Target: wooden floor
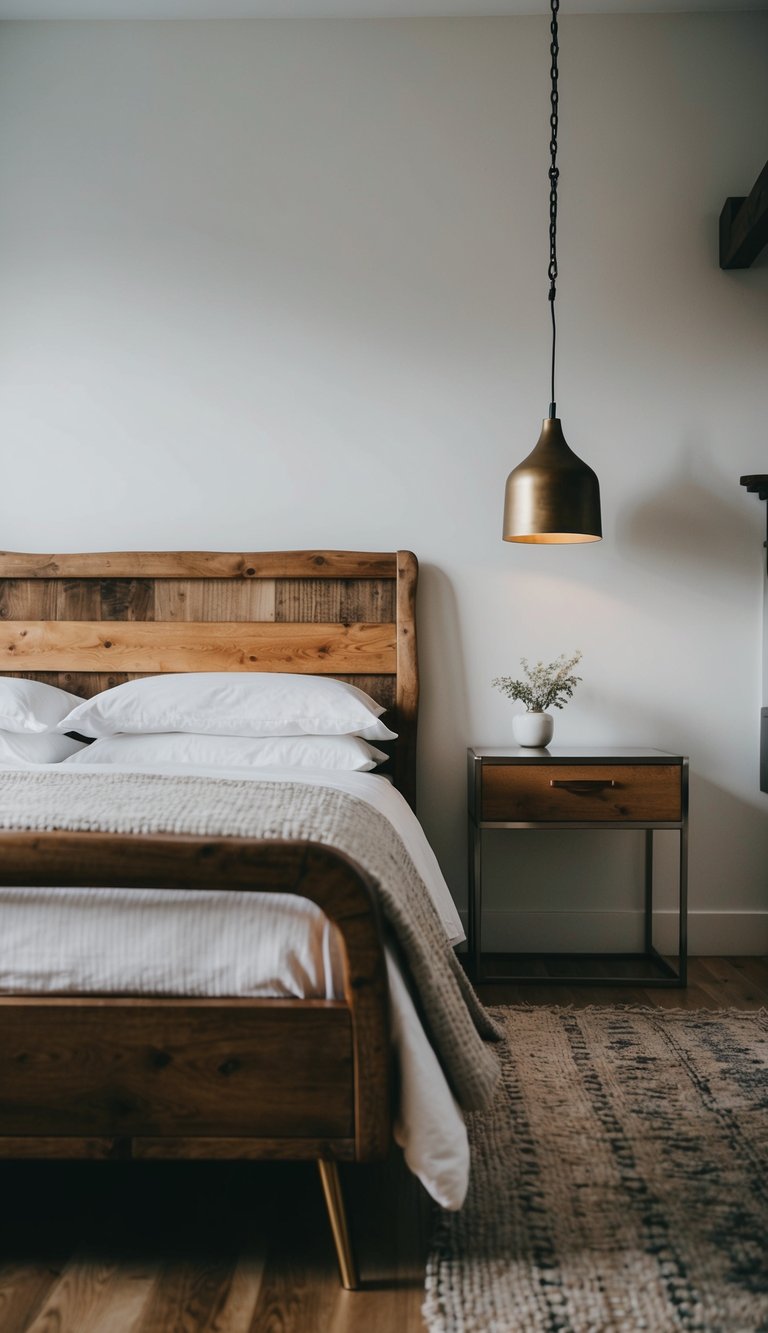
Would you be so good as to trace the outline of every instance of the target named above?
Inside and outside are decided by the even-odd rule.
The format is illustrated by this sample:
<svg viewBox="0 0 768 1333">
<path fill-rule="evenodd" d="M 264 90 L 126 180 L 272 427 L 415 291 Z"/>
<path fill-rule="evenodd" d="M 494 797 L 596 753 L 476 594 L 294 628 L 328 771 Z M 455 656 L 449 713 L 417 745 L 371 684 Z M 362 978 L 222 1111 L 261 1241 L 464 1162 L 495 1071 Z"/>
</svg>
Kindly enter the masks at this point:
<svg viewBox="0 0 768 1333">
<path fill-rule="evenodd" d="M 340 1291 L 316 1168 L 299 1164 L 0 1163 L 0 1333 L 420 1333 L 423 1269 L 431 1212 L 420 1188 L 396 1160 L 382 1168 L 351 1168 L 346 1176 L 365 1289 L 357 1294 Z M 486 1003 L 645 1004 L 687 1008 L 768 1007 L 768 959 L 736 958 L 695 959 L 687 991 L 557 985 L 487 986 L 481 988 Z"/>
</svg>

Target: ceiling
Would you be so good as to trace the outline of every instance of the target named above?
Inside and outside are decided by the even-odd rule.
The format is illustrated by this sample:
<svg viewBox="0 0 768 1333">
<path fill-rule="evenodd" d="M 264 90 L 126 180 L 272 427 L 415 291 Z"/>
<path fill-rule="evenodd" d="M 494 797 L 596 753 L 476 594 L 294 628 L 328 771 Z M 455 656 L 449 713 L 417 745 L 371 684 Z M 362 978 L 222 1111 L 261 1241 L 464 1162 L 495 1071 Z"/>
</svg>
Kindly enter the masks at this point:
<svg viewBox="0 0 768 1333">
<path fill-rule="evenodd" d="M 550 0 L 0 0 L 0 19 L 217 19 L 263 17 L 474 17 L 548 13 Z M 652 13 L 757 10 L 768 10 L 768 0 L 564 0 L 563 13 Z"/>
</svg>

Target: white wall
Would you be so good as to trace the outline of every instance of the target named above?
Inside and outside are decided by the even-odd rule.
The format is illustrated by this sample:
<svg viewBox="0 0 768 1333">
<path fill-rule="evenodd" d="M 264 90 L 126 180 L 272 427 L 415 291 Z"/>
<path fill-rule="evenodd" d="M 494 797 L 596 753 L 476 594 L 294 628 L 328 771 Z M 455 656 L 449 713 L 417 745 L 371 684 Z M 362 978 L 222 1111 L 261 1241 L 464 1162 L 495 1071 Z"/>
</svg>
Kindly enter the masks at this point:
<svg viewBox="0 0 768 1333">
<path fill-rule="evenodd" d="M 692 756 L 692 895 L 694 947 L 768 948 L 768 800 L 757 788 L 764 507 L 738 487 L 740 473 L 767 471 L 768 264 L 726 275 L 716 267 L 717 217 L 725 195 L 746 193 L 766 159 L 768 16 L 735 14 L 562 18 L 559 406 L 569 441 L 598 471 L 603 489 L 605 542 L 581 548 L 524 548 L 499 540 L 505 475 L 533 445 L 547 407 L 547 24 L 544 18 L 468 21 L 4 24 L 0 30 L 0 430 L 3 441 L 2 544 L 12 549 L 412 547 L 422 560 L 420 619 L 423 677 L 420 810 L 459 902 L 465 898 L 464 747 L 510 740 L 511 707 L 489 684 L 519 660 L 582 648 L 584 684 L 556 724 L 561 742 L 655 744 Z M 518 835 L 515 874 L 490 890 L 499 931 L 510 908 L 618 911 L 635 906 L 623 876 L 639 877 L 638 837 Z"/>
</svg>

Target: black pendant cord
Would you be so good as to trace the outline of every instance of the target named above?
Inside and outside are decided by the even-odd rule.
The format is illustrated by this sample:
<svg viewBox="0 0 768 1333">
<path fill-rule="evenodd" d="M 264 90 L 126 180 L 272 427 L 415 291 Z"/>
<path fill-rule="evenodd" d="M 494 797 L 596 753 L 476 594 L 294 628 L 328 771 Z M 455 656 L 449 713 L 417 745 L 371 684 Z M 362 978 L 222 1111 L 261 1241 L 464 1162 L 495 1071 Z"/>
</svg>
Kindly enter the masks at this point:
<svg viewBox="0 0 768 1333">
<path fill-rule="evenodd" d="M 551 61 L 550 151 L 551 161 L 548 173 L 550 185 L 549 212 L 549 230 L 550 250 L 548 274 L 550 284 L 548 297 L 551 311 L 552 329 L 551 386 L 550 418 L 556 417 L 555 386 L 556 331 L 555 309 L 556 283 L 558 274 L 557 253 L 557 222 L 559 170 L 557 166 L 557 141 L 559 110 L 558 69 L 559 42 L 558 37 L 558 15 L 560 0 L 550 0 L 551 16 L 550 28 L 551 38 L 550 49 Z"/>
<path fill-rule="evenodd" d="M 552 327 L 552 344 L 551 367 L 551 397 L 549 407 L 549 418 L 555 418 L 557 414 L 557 407 L 555 399 L 555 371 L 556 349 L 556 326 L 554 300 L 552 298 L 550 303 Z"/>
</svg>

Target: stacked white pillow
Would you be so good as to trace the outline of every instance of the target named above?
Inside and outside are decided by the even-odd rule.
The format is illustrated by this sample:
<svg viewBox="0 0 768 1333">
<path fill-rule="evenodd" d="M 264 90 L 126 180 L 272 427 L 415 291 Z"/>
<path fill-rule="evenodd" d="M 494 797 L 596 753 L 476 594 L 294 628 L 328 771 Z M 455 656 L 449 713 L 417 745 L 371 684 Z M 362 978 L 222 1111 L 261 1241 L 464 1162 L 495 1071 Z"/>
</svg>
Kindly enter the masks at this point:
<svg viewBox="0 0 768 1333">
<path fill-rule="evenodd" d="M 185 764 L 216 767 L 343 769 L 349 771 L 371 771 L 388 756 L 360 738 L 353 736 L 313 736 L 252 738 L 175 732 L 162 734 L 124 734 L 98 739 L 71 758 L 70 763 L 136 765 L 140 767 L 156 764 Z"/>
<path fill-rule="evenodd" d="M 187 673 L 148 677 L 125 683 L 77 704 L 57 725 L 57 730 L 95 739 L 94 743 L 70 762 L 127 764 L 186 763 L 211 766 L 323 768 L 368 771 L 388 757 L 368 742 L 397 738 L 380 719 L 385 709 L 357 687 L 330 677 L 275 673 Z"/>
<path fill-rule="evenodd" d="M 80 700 L 71 693 L 39 681 L 0 676 L 0 766 L 23 767 L 30 764 L 62 762 L 86 747 L 80 742 L 60 733 L 59 724 Z"/>
</svg>

